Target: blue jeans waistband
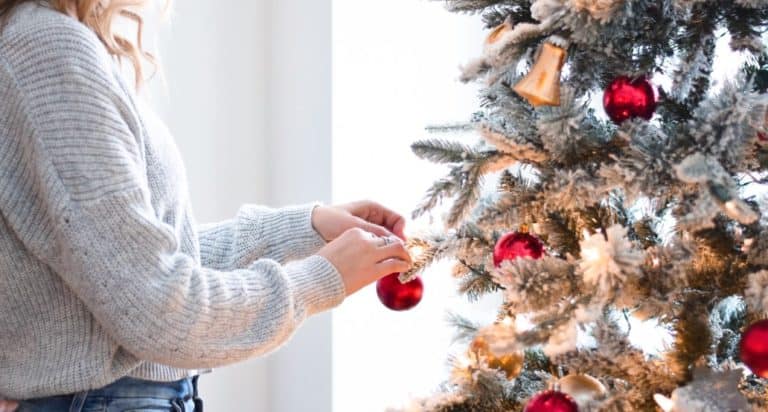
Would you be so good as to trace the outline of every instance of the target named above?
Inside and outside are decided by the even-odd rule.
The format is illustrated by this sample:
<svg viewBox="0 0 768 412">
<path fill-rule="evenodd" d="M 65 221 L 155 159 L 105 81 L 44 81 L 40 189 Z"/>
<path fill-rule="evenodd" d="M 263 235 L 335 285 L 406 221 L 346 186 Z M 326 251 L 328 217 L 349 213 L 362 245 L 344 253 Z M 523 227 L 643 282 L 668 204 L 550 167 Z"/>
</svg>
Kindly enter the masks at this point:
<svg viewBox="0 0 768 412">
<path fill-rule="evenodd" d="M 122 412 L 126 410 L 165 410 L 175 412 L 203 412 L 203 404 L 198 394 L 198 376 L 194 377 L 172 382 L 156 382 L 126 377 L 104 387 L 74 394 L 26 400 L 21 402 L 18 412 L 77 412 L 97 410 L 107 412 Z"/>
<path fill-rule="evenodd" d="M 192 397 L 196 392 L 196 378 L 184 379 L 172 382 L 156 382 L 143 380 L 129 377 L 125 377 L 105 387 L 88 391 L 90 396 L 97 397 L 106 397 L 110 398 L 119 397 L 147 397 L 168 398 L 166 399 Z M 191 379 L 195 379 L 194 383 Z"/>
</svg>

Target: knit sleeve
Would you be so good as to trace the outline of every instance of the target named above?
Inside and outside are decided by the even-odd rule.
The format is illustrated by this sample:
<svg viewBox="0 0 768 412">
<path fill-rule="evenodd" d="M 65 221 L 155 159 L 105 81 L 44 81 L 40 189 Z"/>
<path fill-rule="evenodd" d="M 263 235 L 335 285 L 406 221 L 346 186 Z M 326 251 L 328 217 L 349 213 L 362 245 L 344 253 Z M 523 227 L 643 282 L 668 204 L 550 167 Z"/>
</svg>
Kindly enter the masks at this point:
<svg viewBox="0 0 768 412">
<path fill-rule="evenodd" d="M 206 267 L 224 270 L 242 268 L 257 258 L 270 258 L 282 263 L 302 258 L 314 253 L 327 243 L 313 228 L 311 220 L 313 210 L 318 204 L 312 204 L 275 209 L 254 205 L 245 205 L 240 208 L 235 218 L 217 223 L 198 225 L 202 264 Z"/>
<path fill-rule="evenodd" d="M 344 297 L 343 285 L 335 268 L 325 258 L 314 256 L 282 266 L 272 259 L 259 259 L 241 270 L 222 271 L 200 267 L 191 256 L 181 253 L 173 231 L 158 220 L 149 207 L 144 189 L 138 188 L 112 194 L 85 204 L 74 204 L 68 214 L 61 217 L 59 228 L 54 232 L 57 254 L 48 262 L 82 300 L 111 336 L 139 358 L 171 366 L 189 368 L 216 367 L 269 351 L 285 341 L 307 316 L 337 305 Z"/>
<path fill-rule="evenodd" d="M 0 120 L 11 133 L 0 141 L 0 208 L 6 221 L 24 245 L 63 280 L 116 342 L 140 359 L 179 368 L 217 367 L 270 351 L 285 341 L 306 317 L 338 305 L 346 295 L 339 273 L 324 257 L 313 256 L 283 265 L 272 259 L 258 259 L 238 270 L 218 270 L 202 267 L 194 257 L 181 252 L 177 233 L 157 216 L 152 208 L 137 118 L 115 84 L 105 52 L 94 35 L 85 28 L 69 27 L 47 27 L 48 33 L 21 33 L 1 40 L 17 42 L 13 55 L 0 55 Z M 10 159 L 21 159 L 20 163 L 11 165 Z M 23 205 L 18 199 L 33 199 Z"/>
</svg>

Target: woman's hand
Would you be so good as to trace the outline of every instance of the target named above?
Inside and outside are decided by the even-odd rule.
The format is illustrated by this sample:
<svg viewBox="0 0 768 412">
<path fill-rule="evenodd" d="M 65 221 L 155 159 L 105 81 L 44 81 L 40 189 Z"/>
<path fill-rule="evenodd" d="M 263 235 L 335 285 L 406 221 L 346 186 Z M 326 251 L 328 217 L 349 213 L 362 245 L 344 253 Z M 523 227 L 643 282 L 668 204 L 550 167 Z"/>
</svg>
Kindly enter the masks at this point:
<svg viewBox="0 0 768 412">
<path fill-rule="evenodd" d="M 316 231 L 327 241 L 332 241 L 351 228 L 359 228 L 379 236 L 389 236 L 393 234 L 401 239 L 405 240 L 404 230 L 405 220 L 402 216 L 377 203 L 370 201 L 361 201 L 335 206 L 321 206 L 314 209 L 312 216 L 312 224 Z"/>
<path fill-rule="evenodd" d="M 346 231 L 340 236 L 321 249 L 318 254 L 331 262 L 341 275 L 348 296 L 369 284 L 390 273 L 407 271 L 411 266 L 411 258 L 404 246 L 403 241 L 392 235 L 380 237 L 359 228 L 353 228 Z"/>
<path fill-rule="evenodd" d="M 0 401 L 0 412 L 15 412 L 18 407 L 18 403 L 13 401 L 1 400 Z"/>
</svg>

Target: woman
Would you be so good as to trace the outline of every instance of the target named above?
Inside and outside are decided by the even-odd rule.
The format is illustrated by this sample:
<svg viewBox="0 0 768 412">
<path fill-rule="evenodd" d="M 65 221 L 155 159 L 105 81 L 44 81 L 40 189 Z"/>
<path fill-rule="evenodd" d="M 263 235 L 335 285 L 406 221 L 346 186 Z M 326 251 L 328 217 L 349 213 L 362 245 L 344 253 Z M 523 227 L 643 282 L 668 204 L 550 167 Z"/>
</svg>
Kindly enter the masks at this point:
<svg viewBox="0 0 768 412">
<path fill-rule="evenodd" d="M 141 1 L 96 0 L 0 1 L 0 178 L 0 399 L 17 400 L 19 411 L 199 411 L 202 407 L 197 395 L 197 376 L 202 371 L 264 354 L 283 344 L 306 317 L 337 306 L 347 296 L 388 273 L 407 270 L 412 262 L 402 243 L 404 219 L 371 201 L 333 207 L 309 205 L 276 210 L 245 204 L 233 220 L 197 227 L 191 212 L 184 169 L 172 138 L 137 103 L 132 86 L 121 77 L 114 58 L 129 58 L 141 80 L 141 45 L 116 36 L 111 28 L 117 15 L 140 21 L 140 17 L 126 8 Z M 1 407 L 13 409 L 17 403 L 5 401 Z"/>
</svg>

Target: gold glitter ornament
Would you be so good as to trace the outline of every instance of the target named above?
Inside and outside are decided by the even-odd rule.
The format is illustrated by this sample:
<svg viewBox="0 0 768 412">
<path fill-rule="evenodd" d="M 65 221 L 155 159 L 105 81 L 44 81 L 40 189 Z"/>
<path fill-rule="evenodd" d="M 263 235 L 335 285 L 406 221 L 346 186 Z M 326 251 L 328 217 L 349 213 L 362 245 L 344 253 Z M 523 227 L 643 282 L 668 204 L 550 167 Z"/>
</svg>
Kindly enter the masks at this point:
<svg viewBox="0 0 768 412">
<path fill-rule="evenodd" d="M 478 335 L 472 342 L 470 346 L 470 356 L 476 359 L 484 359 L 488 366 L 493 369 L 497 369 L 504 372 L 508 379 L 513 379 L 519 375 L 522 370 L 524 362 L 524 351 L 517 351 L 499 356 L 491 351 L 490 346 L 486 340 L 482 337 Z"/>
</svg>

